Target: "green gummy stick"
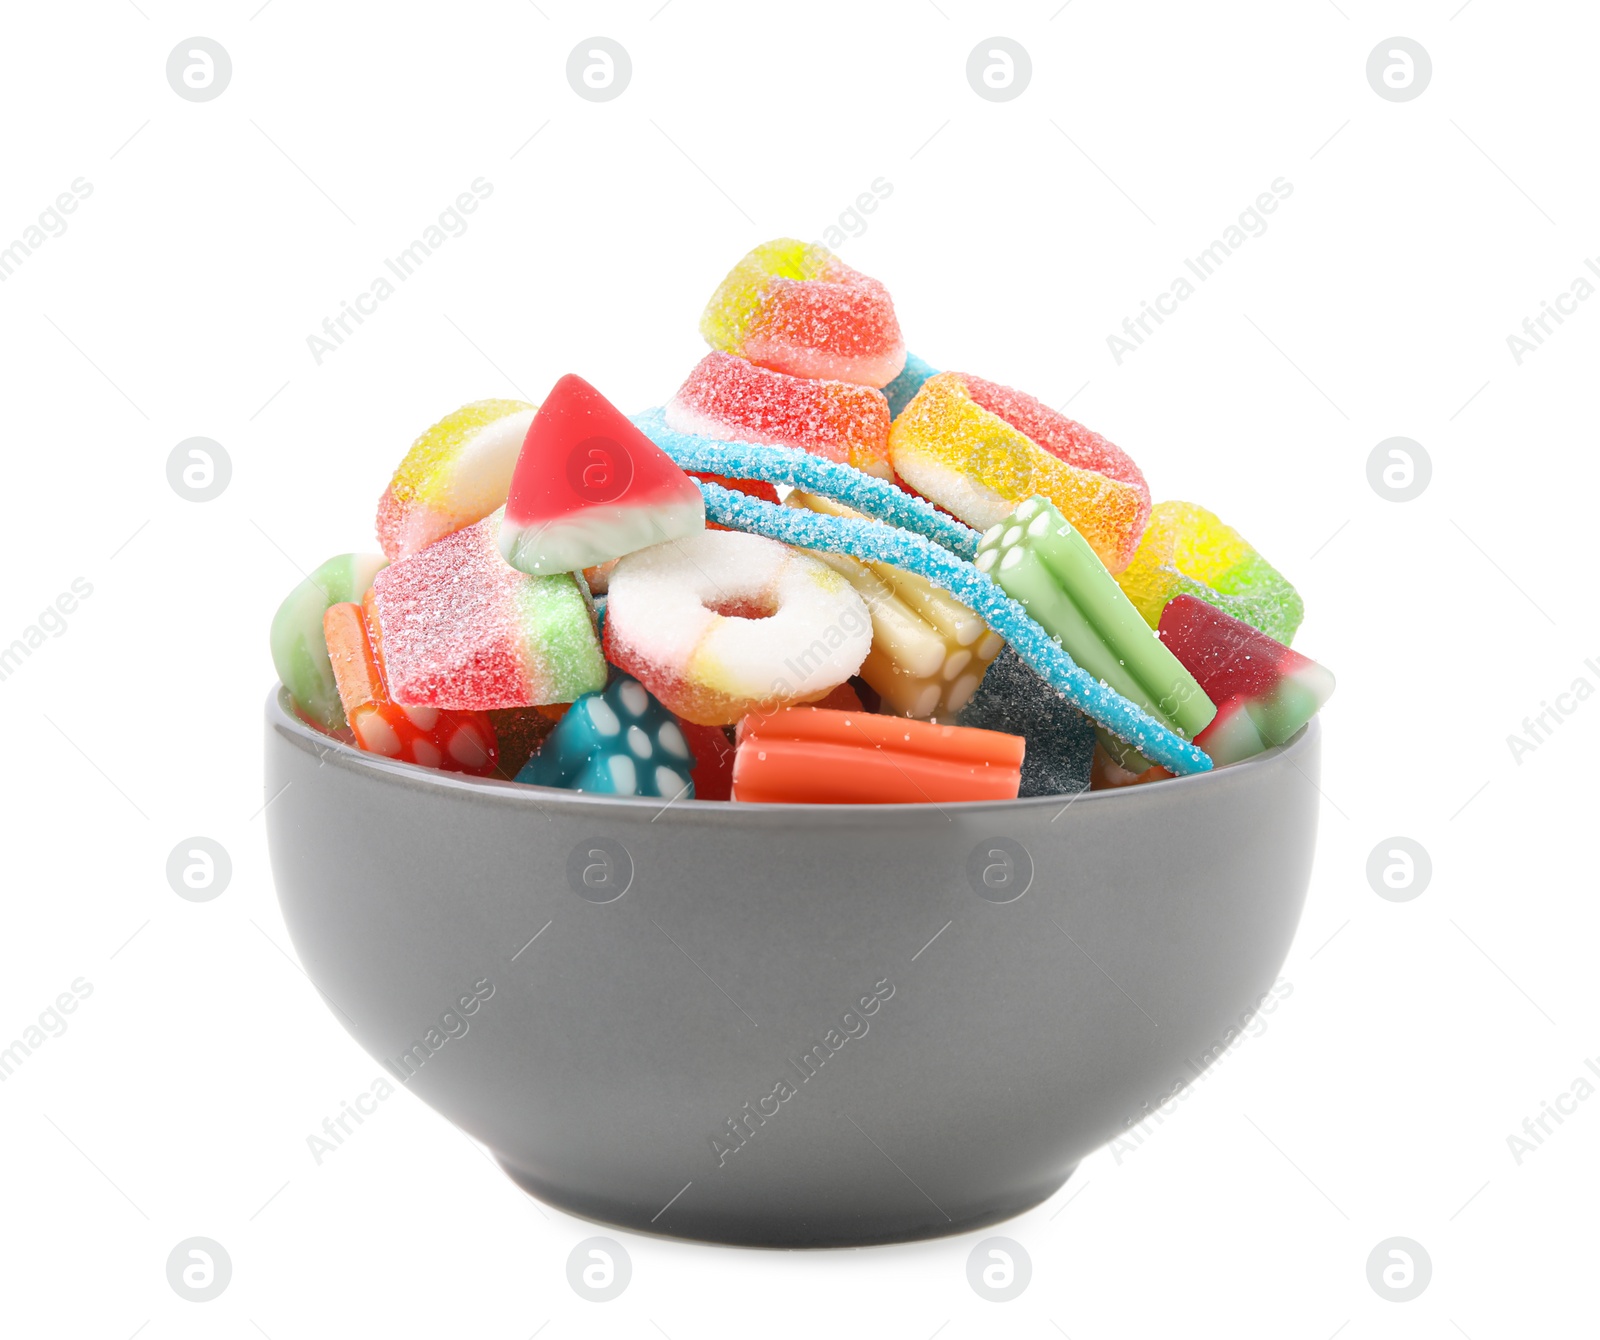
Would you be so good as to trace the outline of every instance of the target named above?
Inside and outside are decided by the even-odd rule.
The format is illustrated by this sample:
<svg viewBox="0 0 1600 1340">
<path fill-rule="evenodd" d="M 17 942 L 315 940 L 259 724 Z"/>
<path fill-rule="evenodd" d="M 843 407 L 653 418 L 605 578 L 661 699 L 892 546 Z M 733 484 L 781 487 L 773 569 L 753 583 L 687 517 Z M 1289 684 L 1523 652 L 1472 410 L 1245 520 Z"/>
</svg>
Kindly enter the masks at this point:
<svg viewBox="0 0 1600 1340">
<path fill-rule="evenodd" d="M 988 571 L 1086 670 L 1181 734 L 1192 739 L 1215 716 L 1215 708 L 1189 672 L 1153 633 L 1087 542 L 1050 502 L 1037 496 L 1024 502 L 979 548 L 1000 550 L 1000 557 Z M 1020 527 L 1024 534 L 1013 539 L 1012 532 Z"/>
</svg>

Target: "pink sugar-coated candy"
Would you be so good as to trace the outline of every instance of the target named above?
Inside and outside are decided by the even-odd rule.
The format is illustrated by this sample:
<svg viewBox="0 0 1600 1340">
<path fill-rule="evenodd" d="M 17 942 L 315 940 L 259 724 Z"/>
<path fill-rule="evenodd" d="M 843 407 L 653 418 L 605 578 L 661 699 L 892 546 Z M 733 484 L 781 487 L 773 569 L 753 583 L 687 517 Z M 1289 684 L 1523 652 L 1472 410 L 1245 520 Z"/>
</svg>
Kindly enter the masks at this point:
<svg viewBox="0 0 1600 1340">
<path fill-rule="evenodd" d="M 718 439 L 797 448 L 886 479 L 892 475 L 887 452 L 891 417 L 887 400 L 880 390 L 850 382 L 792 376 L 716 350 L 697 365 L 664 410 L 667 424 L 676 431 Z"/>
<path fill-rule="evenodd" d="M 499 554 L 500 510 L 483 519 L 382 570 L 373 584 L 372 609 L 378 626 L 390 696 L 401 705 L 460 710 L 486 710 L 567 702 L 605 687 L 606 670 L 589 604 L 571 574 L 532 576 L 513 569 Z"/>
</svg>

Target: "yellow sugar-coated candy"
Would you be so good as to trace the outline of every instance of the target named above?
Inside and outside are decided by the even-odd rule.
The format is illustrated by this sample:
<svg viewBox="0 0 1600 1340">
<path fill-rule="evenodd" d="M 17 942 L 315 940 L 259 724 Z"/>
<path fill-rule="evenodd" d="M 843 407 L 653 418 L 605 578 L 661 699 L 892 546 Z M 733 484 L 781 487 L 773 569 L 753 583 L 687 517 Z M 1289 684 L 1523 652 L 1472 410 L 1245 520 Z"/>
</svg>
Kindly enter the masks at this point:
<svg viewBox="0 0 1600 1340">
<path fill-rule="evenodd" d="M 773 279 L 780 278 L 798 282 L 828 278 L 836 259 L 826 247 L 785 238 L 760 244 L 744 256 L 723 279 L 704 310 L 699 331 L 712 348 L 739 353 L 747 330 L 760 312 L 763 296 Z"/>
<path fill-rule="evenodd" d="M 1145 495 L 1132 483 L 1072 464 L 1049 451 L 973 398 L 961 373 L 940 373 L 927 381 L 891 425 L 890 456 L 896 473 L 914 490 L 977 529 L 986 530 L 1005 519 L 1019 503 L 1037 494 L 1045 496 L 1087 541 L 1105 566 L 1115 574 L 1127 565 L 1136 547 L 1146 508 Z"/>
<path fill-rule="evenodd" d="M 447 535 L 478 522 L 506 503 L 514 466 L 537 407 L 522 401 L 493 399 L 470 403 L 439 420 L 414 441 L 379 501 L 376 528 L 382 550 L 392 560 L 412 554 Z"/>
<path fill-rule="evenodd" d="M 861 561 L 842 554 L 808 551 L 846 578 L 865 602 L 873 625 L 872 645 L 858 673 L 882 698 L 886 711 L 919 719 L 953 716 L 974 696 L 988 667 L 1006 644 L 972 610 L 921 576 L 886 563 Z M 868 520 L 861 514 L 833 501 L 794 491 L 785 503 L 824 514 Z"/>
<path fill-rule="evenodd" d="M 1288 646 L 1303 617 L 1303 603 L 1296 589 L 1235 530 L 1225 524 L 1214 513 L 1193 503 L 1172 501 L 1156 504 L 1131 563 L 1117 577 L 1120 586 L 1151 628 L 1157 627 L 1168 600 L 1179 594 L 1194 595 Z"/>
</svg>

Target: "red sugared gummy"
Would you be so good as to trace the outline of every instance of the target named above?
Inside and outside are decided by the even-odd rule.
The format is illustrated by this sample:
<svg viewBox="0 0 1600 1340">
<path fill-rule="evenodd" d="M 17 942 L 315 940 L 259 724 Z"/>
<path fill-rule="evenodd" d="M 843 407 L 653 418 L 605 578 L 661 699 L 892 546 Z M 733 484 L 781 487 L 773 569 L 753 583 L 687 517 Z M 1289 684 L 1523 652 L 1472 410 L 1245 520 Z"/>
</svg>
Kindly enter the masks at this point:
<svg viewBox="0 0 1600 1340">
<path fill-rule="evenodd" d="M 1301 670 L 1320 669 L 1318 663 L 1197 597 L 1181 593 L 1167 602 L 1159 618 L 1158 636 L 1195 678 L 1208 697 L 1218 704 L 1235 697 L 1256 698 L 1272 690 L 1285 678 Z"/>
<path fill-rule="evenodd" d="M 1334 677 L 1325 667 L 1195 596 L 1179 594 L 1167 602 L 1159 618 L 1158 635 L 1217 706 L 1217 716 L 1194 741 L 1220 764 L 1240 761 L 1273 745 L 1284 744 L 1318 711 L 1334 689 Z"/>
<path fill-rule="evenodd" d="M 406 705 L 482 711 L 571 700 L 604 684 L 604 666 L 594 628 L 580 590 L 568 572 L 534 577 L 512 567 L 500 556 L 496 513 L 384 568 L 374 579 L 368 623 L 385 641 L 383 652 L 387 680 L 393 699 Z"/>
<path fill-rule="evenodd" d="M 667 421 L 677 430 L 753 443 L 792 447 L 888 478 L 888 439 L 891 413 L 882 391 L 850 382 L 794 376 L 715 350 L 694 368 L 666 409 Z"/>
</svg>

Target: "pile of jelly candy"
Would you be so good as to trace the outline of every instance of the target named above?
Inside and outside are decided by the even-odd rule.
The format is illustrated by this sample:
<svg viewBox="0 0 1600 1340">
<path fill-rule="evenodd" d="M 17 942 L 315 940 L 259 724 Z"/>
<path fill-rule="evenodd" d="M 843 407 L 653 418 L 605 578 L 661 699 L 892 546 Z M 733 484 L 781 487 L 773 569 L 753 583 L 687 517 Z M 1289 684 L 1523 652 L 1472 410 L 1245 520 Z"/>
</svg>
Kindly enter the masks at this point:
<svg viewBox="0 0 1600 1340">
<path fill-rule="evenodd" d="M 1233 528 L 1195 502 L 1155 502 L 1139 466 L 1118 446 L 1025 393 L 908 354 L 888 291 L 820 246 L 781 239 L 752 249 L 716 287 L 699 326 L 711 349 L 664 404 L 628 418 L 581 377 L 561 376 L 542 404 L 481 400 L 447 415 L 410 446 L 379 501 L 375 529 L 382 552 L 331 558 L 288 594 L 271 624 L 272 660 L 300 718 L 354 747 L 406 763 L 520 784 L 671 802 L 940 804 L 1050 796 L 1142 784 L 1239 762 L 1290 740 L 1332 694 L 1332 674 L 1289 646 L 1304 612 L 1295 588 Z"/>
</svg>

